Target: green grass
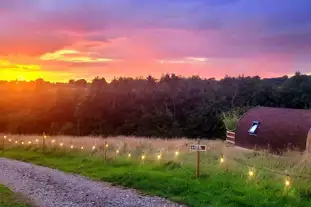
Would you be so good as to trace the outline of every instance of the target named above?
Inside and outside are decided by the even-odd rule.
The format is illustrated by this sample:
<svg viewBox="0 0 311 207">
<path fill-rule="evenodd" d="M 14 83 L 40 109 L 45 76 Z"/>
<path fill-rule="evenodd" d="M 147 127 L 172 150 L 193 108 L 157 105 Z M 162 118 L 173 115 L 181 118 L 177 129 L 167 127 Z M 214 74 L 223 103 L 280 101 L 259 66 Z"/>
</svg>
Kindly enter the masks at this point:
<svg viewBox="0 0 311 207">
<path fill-rule="evenodd" d="M 13 193 L 7 188 L 1 185 L 0 186 L 0 206 L 3 207 L 30 207 L 30 205 L 24 203 L 27 203 L 24 198 Z"/>
<path fill-rule="evenodd" d="M 217 158 L 212 157 L 206 158 L 202 164 L 202 177 L 199 179 L 195 179 L 195 172 L 193 166 L 189 165 L 181 165 L 180 163 L 172 161 L 164 161 L 160 163 L 156 161 L 145 161 L 145 164 L 138 161 L 129 160 L 125 157 L 111 160 L 107 163 L 100 157 L 96 156 L 92 156 L 76 152 L 68 152 L 54 149 L 44 155 L 40 152 L 17 148 L 6 150 L 1 156 L 15 159 L 53 168 L 72 173 L 83 175 L 96 180 L 106 181 L 116 185 L 138 189 L 143 193 L 160 196 L 174 201 L 197 207 L 216 206 L 235 207 L 239 206 L 255 207 L 288 206 L 311 206 L 311 190 L 309 182 L 303 181 L 297 181 L 288 188 L 284 188 L 284 179 L 281 177 L 276 177 L 264 172 L 258 173 L 255 178 L 250 179 L 245 171 L 246 169 L 242 167 L 232 169 L 230 166 L 220 166 Z"/>
</svg>

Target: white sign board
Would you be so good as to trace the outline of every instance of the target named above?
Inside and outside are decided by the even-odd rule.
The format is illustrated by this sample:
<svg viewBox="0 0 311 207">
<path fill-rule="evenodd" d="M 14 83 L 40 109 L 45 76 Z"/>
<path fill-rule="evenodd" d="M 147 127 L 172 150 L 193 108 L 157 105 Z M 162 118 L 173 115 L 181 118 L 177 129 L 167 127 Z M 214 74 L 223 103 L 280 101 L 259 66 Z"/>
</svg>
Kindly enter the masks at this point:
<svg viewBox="0 0 311 207">
<path fill-rule="evenodd" d="M 205 145 L 201 145 L 195 144 L 197 145 L 190 145 L 190 150 L 193 151 L 206 151 L 207 150 L 207 146 Z"/>
</svg>

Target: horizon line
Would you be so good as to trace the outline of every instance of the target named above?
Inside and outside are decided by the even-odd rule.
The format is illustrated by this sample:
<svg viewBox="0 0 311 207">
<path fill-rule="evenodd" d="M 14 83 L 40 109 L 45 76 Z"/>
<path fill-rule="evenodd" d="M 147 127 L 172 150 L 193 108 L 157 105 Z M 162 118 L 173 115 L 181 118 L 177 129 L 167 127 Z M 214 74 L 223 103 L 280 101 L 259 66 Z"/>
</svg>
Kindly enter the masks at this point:
<svg viewBox="0 0 311 207">
<path fill-rule="evenodd" d="M 68 83 L 73 80 L 73 81 L 84 80 L 88 83 L 92 83 L 92 81 L 98 78 L 99 79 L 105 79 L 106 82 L 109 83 L 116 79 L 126 78 L 136 80 L 140 80 L 145 79 L 149 77 L 155 78 L 156 81 L 160 80 L 163 77 L 167 75 L 171 75 L 170 76 L 174 75 L 177 77 L 186 79 L 188 78 L 197 77 L 203 80 L 208 80 L 213 79 L 219 81 L 228 78 L 250 77 L 255 78 L 253 77 L 258 77 L 261 79 L 269 79 L 287 77 L 289 78 L 294 76 L 297 72 L 303 75 L 311 76 L 311 73 L 300 73 L 298 70 L 296 73 L 290 74 L 286 74 L 282 76 L 276 76 L 263 78 L 259 75 L 250 75 L 244 76 L 246 75 L 242 74 L 235 76 L 225 75 L 221 78 L 209 77 L 210 78 L 199 76 L 201 75 L 194 75 L 190 76 L 178 75 L 174 73 L 167 73 L 163 74 L 158 78 L 155 77 L 151 75 L 143 76 L 138 76 L 134 77 L 130 76 L 117 76 L 109 80 L 102 76 L 97 76 L 91 79 L 92 78 L 77 78 L 69 79 L 65 81 L 53 81 L 47 80 L 41 77 L 31 80 L 19 80 L 17 79 L 13 80 L 1 79 L 0 77 L 0 82 L 18 82 L 29 83 L 37 81 L 41 79 L 42 80 L 47 83 Z"/>
</svg>

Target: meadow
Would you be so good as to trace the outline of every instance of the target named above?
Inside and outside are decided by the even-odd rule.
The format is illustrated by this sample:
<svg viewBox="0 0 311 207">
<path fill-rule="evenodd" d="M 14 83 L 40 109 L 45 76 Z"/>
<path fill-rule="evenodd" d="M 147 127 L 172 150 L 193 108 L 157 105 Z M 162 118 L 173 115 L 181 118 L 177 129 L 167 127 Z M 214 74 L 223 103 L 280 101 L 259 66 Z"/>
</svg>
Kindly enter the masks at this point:
<svg viewBox="0 0 311 207">
<path fill-rule="evenodd" d="M 144 193 L 160 196 L 191 206 L 311 206 L 311 174 L 310 155 L 292 151 L 287 152 L 281 157 L 275 156 L 263 151 L 258 152 L 246 150 L 231 146 L 220 140 L 210 141 L 201 139 L 201 143 L 207 145 L 207 152 L 200 152 L 201 158 L 200 168 L 201 174 L 199 179 L 195 178 L 196 153 L 189 150 L 189 145 L 196 142 L 196 140 L 182 139 L 158 139 L 130 137 L 109 137 L 105 139 L 98 137 L 81 137 L 57 136 L 53 137 L 45 136 L 26 136 L 7 135 L 3 138 L 4 148 L 0 156 L 7 157 L 86 176 L 96 180 L 106 181 L 116 185 L 137 189 Z"/>
</svg>

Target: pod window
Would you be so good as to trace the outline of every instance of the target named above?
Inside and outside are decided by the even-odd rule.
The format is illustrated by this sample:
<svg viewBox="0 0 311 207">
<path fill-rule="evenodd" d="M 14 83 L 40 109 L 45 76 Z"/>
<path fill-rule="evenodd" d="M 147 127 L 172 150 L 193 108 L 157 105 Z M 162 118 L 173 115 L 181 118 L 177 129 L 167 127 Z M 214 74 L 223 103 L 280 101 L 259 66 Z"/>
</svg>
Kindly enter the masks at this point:
<svg viewBox="0 0 311 207">
<path fill-rule="evenodd" d="M 256 135 L 257 131 L 257 130 L 259 123 L 258 121 L 253 121 L 253 122 L 248 132 L 249 132 L 250 135 Z"/>
</svg>

